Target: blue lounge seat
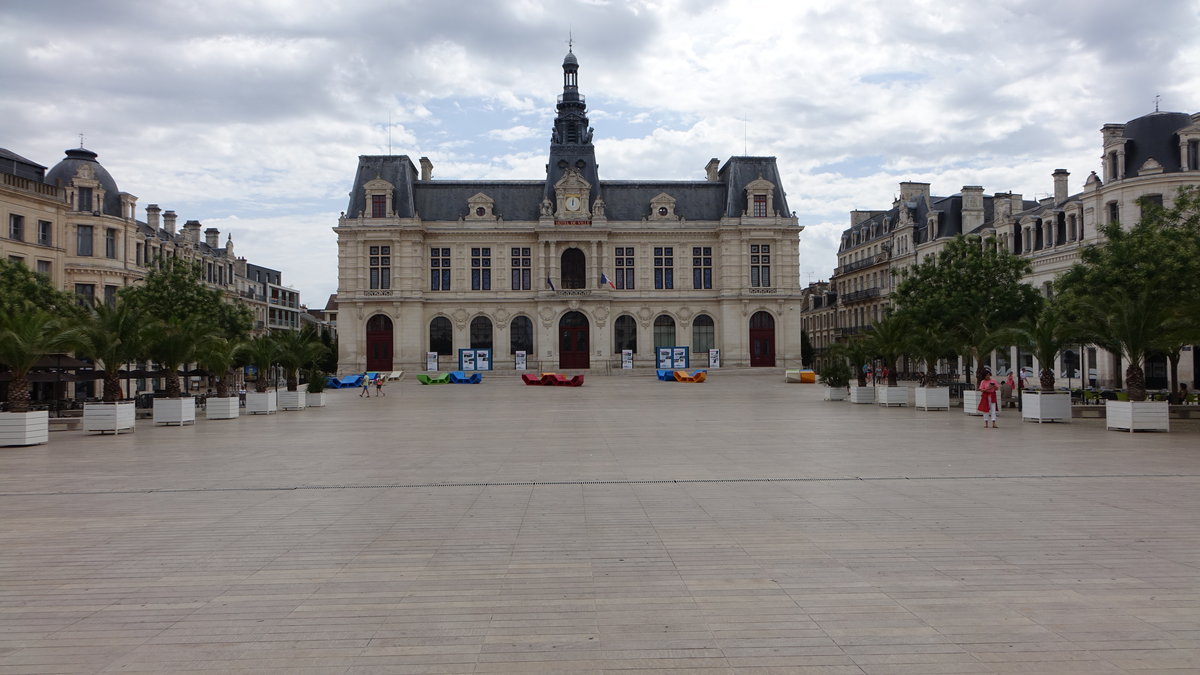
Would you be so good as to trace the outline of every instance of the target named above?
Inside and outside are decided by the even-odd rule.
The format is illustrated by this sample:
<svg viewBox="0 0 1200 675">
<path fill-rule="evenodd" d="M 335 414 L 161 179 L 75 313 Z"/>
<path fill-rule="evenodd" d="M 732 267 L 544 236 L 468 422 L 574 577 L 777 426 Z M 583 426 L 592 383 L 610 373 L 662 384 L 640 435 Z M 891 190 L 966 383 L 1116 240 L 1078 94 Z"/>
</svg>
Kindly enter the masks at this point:
<svg viewBox="0 0 1200 675">
<path fill-rule="evenodd" d="M 362 386 L 363 374 L 355 374 L 353 375 L 347 375 L 340 378 L 336 388 L 353 388 Z"/>
<path fill-rule="evenodd" d="M 455 383 L 478 384 L 482 382 L 483 377 L 482 373 L 475 373 L 468 375 L 462 371 L 451 371 L 449 375 L 451 383 Z"/>
<path fill-rule="evenodd" d="M 661 381 L 671 382 L 675 382 L 674 371 L 667 369 L 657 369 L 656 372 L 657 379 Z"/>
</svg>

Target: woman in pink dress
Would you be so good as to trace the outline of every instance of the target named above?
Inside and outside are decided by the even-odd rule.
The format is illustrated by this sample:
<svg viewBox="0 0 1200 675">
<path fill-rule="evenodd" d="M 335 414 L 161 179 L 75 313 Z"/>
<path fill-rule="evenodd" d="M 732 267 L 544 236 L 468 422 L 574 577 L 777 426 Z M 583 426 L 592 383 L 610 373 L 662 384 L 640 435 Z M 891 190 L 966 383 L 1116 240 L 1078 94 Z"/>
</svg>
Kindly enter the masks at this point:
<svg viewBox="0 0 1200 675">
<path fill-rule="evenodd" d="M 984 377 L 979 383 L 977 389 L 981 395 L 977 410 L 984 413 L 984 427 L 988 429 L 989 421 L 992 428 L 997 428 L 998 395 L 999 383 L 993 378 L 990 368 L 984 367 Z"/>
</svg>

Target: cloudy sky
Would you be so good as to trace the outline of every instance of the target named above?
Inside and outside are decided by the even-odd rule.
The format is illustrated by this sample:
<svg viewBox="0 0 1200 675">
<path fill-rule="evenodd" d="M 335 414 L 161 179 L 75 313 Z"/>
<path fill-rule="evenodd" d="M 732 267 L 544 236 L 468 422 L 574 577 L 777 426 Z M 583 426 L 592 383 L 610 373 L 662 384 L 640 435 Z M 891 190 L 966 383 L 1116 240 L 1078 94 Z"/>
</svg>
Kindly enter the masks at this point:
<svg viewBox="0 0 1200 675">
<path fill-rule="evenodd" d="M 935 194 L 953 194 L 966 184 L 1038 197 L 1052 191 L 1051 171 L 1067 168 L 1073 193 L 1099 164 L 1101 124 L 1123 122 L 1153 111 L 1157 95 L 1163 110 L 1196 112 L 1200 102 L 1200 0 L 1012 0 L 985 2 L 634 0 L 441 0 L 158 0 L 154 2 L 1 0 L 0 146 L 51 167 L 83 137 L 124 191 L 138 195 L 140 208 L 152 203 L 232 234 L 238 255 L 281 271 L 307 304 L 319 307 L 336 287 L 336 240 L 331 230 L 344 209 L 359 155 L 388 153 L 431 157 L 435 179 L 536 179 L 542 177 L 569 31 L 574 36 L 582 92 L 587 96 L 602 179 L 702 179 L 708 158 L 747 154 L 778 156 L 790 205 L 805 226 L 800 245 L 802 282 L 828 278 L 836 264 L 836 241 L 852 209 L 889 208 L 900 180 L 930 181 Z"/>
</svg>

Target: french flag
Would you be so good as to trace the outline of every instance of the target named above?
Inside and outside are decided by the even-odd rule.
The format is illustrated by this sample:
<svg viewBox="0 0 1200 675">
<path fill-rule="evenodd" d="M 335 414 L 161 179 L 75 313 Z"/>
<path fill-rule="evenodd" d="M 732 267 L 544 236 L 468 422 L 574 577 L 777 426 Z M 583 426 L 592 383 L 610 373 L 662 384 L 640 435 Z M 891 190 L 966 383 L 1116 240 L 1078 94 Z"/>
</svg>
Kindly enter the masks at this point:
<svg viewBox="0 0 1200 675">
<path fill-rule="evenodd" d="M 601 279 L 600 281 L 601 285 L 607 285 L 615 291 L 616 287 L 613 281 L 609 278 L 608 278 L 606 274 L 602 272 Z"/>
<path fill-rule="evenodd" d="M 546 282 L 550 289 L 555 291 L 557 290 L 553 282 L 549 276 L 546 277 Z"/>
</svg>

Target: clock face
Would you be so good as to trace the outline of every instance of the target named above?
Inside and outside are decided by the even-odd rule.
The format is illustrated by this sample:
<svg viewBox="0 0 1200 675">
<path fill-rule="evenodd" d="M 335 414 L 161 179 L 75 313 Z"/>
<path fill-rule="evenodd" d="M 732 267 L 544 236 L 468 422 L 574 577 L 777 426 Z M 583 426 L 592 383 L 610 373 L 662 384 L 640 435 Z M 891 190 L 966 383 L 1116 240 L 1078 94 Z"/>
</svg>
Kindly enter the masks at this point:
<svg viewBox="0 0 1200 675">
<path fill-rule="evenodd" d="M 572 195 L 567 197 L 565 202 L 568 210 L 573 211 L 579 211 L 581 202 L 579 196 Z"/>
</svg>

